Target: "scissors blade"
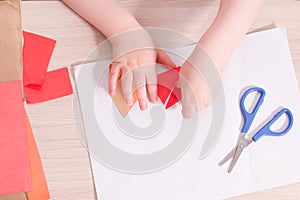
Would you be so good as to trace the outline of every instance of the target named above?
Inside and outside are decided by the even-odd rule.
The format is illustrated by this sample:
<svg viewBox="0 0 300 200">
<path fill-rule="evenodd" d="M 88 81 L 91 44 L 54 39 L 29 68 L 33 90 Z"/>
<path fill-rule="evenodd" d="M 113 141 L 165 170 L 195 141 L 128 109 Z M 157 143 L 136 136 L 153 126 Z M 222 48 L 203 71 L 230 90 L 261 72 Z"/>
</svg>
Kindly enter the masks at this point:
<svg viewBox="0 0 300 200">
<path fill-rule="evenodd" d="M 236 150 L 229 166 L 227 172 L 230 173 L 231 173 L 232 170 L 236 164 L 238 159 L 239 159 L 239 158 L 241 154 L 244 149 L 244 147 L 241 147 L 239 144 L 236 148 Z"/>
<path fill-rule="evenodd" d="M 237 149 L 237 146 L 236 146 L 222 159 L 219 163 L 218 162 L 219 166 L 221 166 L 225 163 L 230 159 L 233 158 L 234 155 Z"/>
</svg>

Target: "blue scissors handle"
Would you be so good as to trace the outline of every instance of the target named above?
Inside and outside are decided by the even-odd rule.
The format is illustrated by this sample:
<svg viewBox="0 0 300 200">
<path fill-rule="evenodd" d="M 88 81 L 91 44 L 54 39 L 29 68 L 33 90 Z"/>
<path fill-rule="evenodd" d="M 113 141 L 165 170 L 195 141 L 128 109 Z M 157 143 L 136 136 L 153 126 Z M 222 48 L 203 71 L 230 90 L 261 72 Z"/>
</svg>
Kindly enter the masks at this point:
<svg viewBox="0 0 300 200">
<path fill-rule="evenodd" d="M 265 90 L 261 88 L 257 87 L 255 87 L 248 89 L 242 96 L 242 97 L 240 101 L 240 106 L 242 114 L 244 119 L 244 123 L 242 128 L 242 132 L 245 133 L 247 133 L 250 127 L 257 112 L 262 103 L 263 103 L 265 94 Z M 256 92 L 260 94 L 259 99 L 258 99 L 254 108 L 252 112 L 250 114 L 245 108 L 245 100 L 248 95 L 253 92 Z"/>
<path fill-rule="evenodd" d="M 291 128 L 293 124 L 293 116 L 290 110 L 286 108 L 282 108 L 276 115 L 275 113 L 274 117 L 264 126 L 252 137 L 253 141 L 257 142 L 256 141 L 263 136 L 282 136 L 286 134 Z M 288 122 L 286 127 L 284 130 L 276 132 L 270 130 L 270 127 L 284 114 L 286 114 L 288 118 Z"/>
</svg>

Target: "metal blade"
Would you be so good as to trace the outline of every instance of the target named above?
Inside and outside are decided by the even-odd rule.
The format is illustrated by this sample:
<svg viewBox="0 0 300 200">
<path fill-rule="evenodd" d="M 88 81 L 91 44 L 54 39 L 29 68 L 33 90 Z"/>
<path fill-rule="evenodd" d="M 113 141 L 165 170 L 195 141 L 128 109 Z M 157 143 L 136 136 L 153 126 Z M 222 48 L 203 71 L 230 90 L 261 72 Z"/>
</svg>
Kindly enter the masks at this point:
<svg viewBox="0 0 300 200">
<path fill-rule="evenodd" d="M 229 173 L 230 173 L 236 164 L 238 159 L 239 159 L 240 156 L 244 148 L 239 145 L 238 145 L 232 160 L 227 171 Z"/>
<path fill-rule="evenodd" d="M 219 166 L 221 166 L 225 163 L 230 159 L 233 158 L 234 155 L 237 149 L 237 146 L 236 146 L 222 159 L 219 163 L 218 162 Z"/>
</svg>

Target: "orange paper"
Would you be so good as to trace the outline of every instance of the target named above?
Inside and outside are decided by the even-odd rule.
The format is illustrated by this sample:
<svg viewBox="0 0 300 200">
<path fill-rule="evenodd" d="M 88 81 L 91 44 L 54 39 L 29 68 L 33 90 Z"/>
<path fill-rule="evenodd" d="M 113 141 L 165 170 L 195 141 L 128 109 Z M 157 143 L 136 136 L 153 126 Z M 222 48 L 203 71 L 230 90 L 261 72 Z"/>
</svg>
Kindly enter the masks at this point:
<svg viewBox="0 0 300 200">
<path fill-rule="evenodd" d="M 38 150 L 34 137 L 30 123 L 29 119 L 28 119 L 27 115 L 25 115 L 26 121 L 26 125 L 28 141 L 29 151 L 30 166 L 32 183 L 32 189 L 31 191 L 27 193 L 28 200 L 46 200 L 50 198 L 50 197 L 46 180 L 42 164 Z"/>
<path fill-rule="evenodd" d="M 134 100 L 132 105 L 128 105 L 124 99 L 122 91 L 120 76 L 119 78 L 116 89 L 116 93 L 113 95 L 111 95 L 111 97 L 114 103 L 118 109 L 122 117 L 126 117 L 129 112 L 137 100 L 137 98 L 135 92 L 133 94 L 133 100 Z M 109 69 L 110 70 L 111 68 L 111 64 Z"/>
<path fill-rule="evenodd" d="M 126 117 L 129 112 L 137 100 L 136 94 L 134 93 L 133 92 L 133 97 L 134 101 L 132 105 L 128 105 L 124 99 L 122 91 L 121 82 L 121 80 L 118 80 L 117 89 L 116 87 L 116 92 L 115 94 L 111 96 L 114 103 L 123 117 Z"/>
</svg>

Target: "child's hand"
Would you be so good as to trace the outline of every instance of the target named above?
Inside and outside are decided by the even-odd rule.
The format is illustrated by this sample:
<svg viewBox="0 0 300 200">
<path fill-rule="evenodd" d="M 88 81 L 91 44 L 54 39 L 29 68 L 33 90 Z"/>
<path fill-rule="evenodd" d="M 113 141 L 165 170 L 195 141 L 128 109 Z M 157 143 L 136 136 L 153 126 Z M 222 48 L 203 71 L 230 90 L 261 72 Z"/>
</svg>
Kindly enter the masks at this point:
<svg viewBox="0 0 300 200">
<path fill-rule="evenodd" d="M 220 78 L 219 73 L 215 74 L 219 77 L 205 77 L 201 74 L 204 70 L 211 69 L 213 66 L 216 70 L 216 67 L 206 53 L 201 47 L 197 46 L 191 56 L 185 62 L 182 67 L 180 71 L 180 77 L 178 83 L 175 83 L 177 87 L 181 88 L 182 98 L 182 114 L 184 118 L 192 118 L 195 113 L 199 111 L 199 110 L 208 106 L 212 103 L 212 97 L 211 92 L 215 92 L 217 88 L 209 88 L 215 91 L 210 91 L 206 81 L 207 78 L 214 78 L 217 82 L 217 78 Z"/>
<path fill-rule="evenodd" d="M 125 10 L 113 0 L 91 0 L 87 3 L 81 0 L 62 0 L 98 29 L 108 38 L 112 38 L 112 42 L 114 50 L 114 60 L 110 77 L 110 92 L 114 93 L 119 75 L 122 75 L 122 88 L 124 92 L 124 97 L 129 104 L 132 102 L 132 81 L 137 85 L 137 94 L 142 111 L 147 108 L 147 93 L 151 102 L 156 102 L 157 96 L 155 65 L 156 61 L 171 67 L 175 67 L 175 64 L 163 53 L 156 50 L 150 36 L 140 26 L 133 16 Z M 208 52 L 221 72 L 225 66 L 239 41 L 248 30 L 255 18 L 264 1 L 262 0 L 243 1 L 235 0 L 222 0 L 219 11 L 213 23 L 202 37 L 199 42 Z M 194 112 L 210 103 L 209 93 L 204 80 L 190 64 L 186 61 L 181 70 L 181 74 L 186 78 L 187 82 L 181 81 L 182 93 L 183 113 L 184 117 L 191 117 Z M 135 29 L 141 30 L 141 34 L 139 31 L 133 31 L 133 34 L 123 34 L 124 32 Z M 197 52 L 194 52 L 195 57 L 188 60 L 193 61 L 197 56 Z M 192 66 L 201 66 L 201 63 Z M 113 37 L 117 35 L 123 35 L 120 37 Z M 192 94 L 196 94 L 195 98 Z"/>
<path fill-rule="evenodd" d="M 201 108 L 204 108 L 211 104 L 211 96 L 205 81 L 203 78 L 195 68 L 187 61 L 183 64 L 183 65 L 180 72 L 181 76 L 179 86 L 181 88 L 182 98 L 182 114 L 184 118 L 189 118 L 193 117 L 194 113 L 198 112 Z"/>
<path fill-rule="evenodd" d="M 205 79 L 215 77 L 201 77 L 198 70 L 201 72 L 203 66 L 210 67 L 214 67 L 220 73 L 223 71 L 237 45 L 240 40 L 248 30 L 263 4 L 263 0 L 242 1 L 236 0 L 222 0 L 220 6 L 219 11 L 213 23 L 212 24 L 199 41 L 198 44 L 205 48 L 205 49 L 214 62 L 213 64 L 206 53 L 201 54 L 201 48 L 197 47 L 188 60 L 182 67 L 181 72 L 182 78 L 184 77 L 187 81 L 180 81 L 179 85 L 181 85 L 182 95 L 182 111 L 185 118 L 191 118 L 195 112 L 211 103 L 218 89 L 219 80 L 216 80 L 215 88 L 208 88 L 214 91 L 209 91 L 205 81 Z M 210 97 L 212 94 L 213 98 Z"/>
<path fill-rule="evenodd" d="M 115 37 L 111 39 L 113 46 L 113 55 L 114 59 L 112 65 L 109 76 L 109 90 L 112 95 L 116 92 L 118 79 L 121 77 L 121 81 L 123 96 L 127 104 L 131 105 L 133 102 L 133 92 L 136 92 L 139 104 L 141 110 L 146 110 L 148 106 L 147 102 L 147 98 L 153 103 L 157 103 L 157 85 L 156 62 L 172 67 L 177 67 L 164 52 L 156 49 L 154 44 L 149 34 L 145 30 L 140 28 L 140 29 L 127 32 Z"/>
</svg>

